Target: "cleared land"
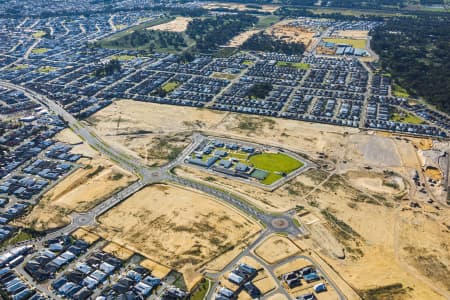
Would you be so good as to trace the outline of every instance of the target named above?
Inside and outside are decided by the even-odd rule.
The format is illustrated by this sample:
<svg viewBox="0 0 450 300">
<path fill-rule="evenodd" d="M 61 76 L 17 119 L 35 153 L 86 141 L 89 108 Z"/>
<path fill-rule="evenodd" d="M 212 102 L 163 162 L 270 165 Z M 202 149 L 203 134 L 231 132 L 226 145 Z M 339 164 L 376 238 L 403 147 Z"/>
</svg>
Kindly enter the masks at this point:
<svg viewBox="0 0 450 300">
<path fill-rule="evenodd" d="M 198 268 L 212 259 L 222 255 L 236 246 L 247 241 L 251 237 L 260 230 L 259 225 L 232 209 L 203 194 L 177 187 L 163 184 L 158 184 L 143 189 L 103 215 L 98 218 L 99 226 L 93 229 L 96 233 L 106 239 L 122 245 L 151 259 L 169 266 L 180 271 L 185 275 Z M 185 276 L 185 282 L 189 281 Z"/>
<path fill-rule="evenodd" d="M 441 171 L 439 169 L 432 167 L 427 167 L 425 170 L 425 175 L 430 178 L 437 181 L 440 180 L 442 180 L 443 177 Z"/>
<path fill-rule="evenodd" d="M 260 31 L 261 30 L 249 30 L 245 31 L 232 38 L 228 44 L 226 45 L 229 47 L 238 47 L 240 46 L 252 36 L 256 33 Z"/>
<path fill-rule="evenodd" d="M 267 298 L 270 300 L 285 300 L 288 298 L 285 295 L 278 293 L 271 295 Z"/>
<path fill-rule="evenodd" d="M 101 250 L 105 252 L 108 253 L 109 253 L 120 259 L 121 259 L 125 261 L 131 258 L 134 254 L 134 252 L 130 251 L 130 250 L 115 243 L 111 242 L 110 242 Z"/>
<path fill-rule="evenodd" d="M 366 41 L 365 39 L 361 39 L 341 38 L 323 38 L 323 41 L 338 44 L 343 44 L 352 46 L 354 48 L 365 49 L 366 47 Z"/>
<path fill-rule="evenodd" d="M 351 188 L 342 183 L 337 183 L 334 178 L 321 189 L 308 196 L 308 201 L 315 206 L 326 221 L 325 226 L 339 242 L 345 250 L 346 260 L 333 259 L 325 255 L 326 260 L 343 276 L 348 279 L 351 284 L 362 290 L 394 284 L 401 283 L 405 289 L 404 298 L 428 299 L 441 298 L 426 285 L 430 284 L 439 286 L 439 284 L 429 282 L 424 285 L 424 279 L 420 274 L 426 274 L 428 266 L 419 264 L 416 270 L 410 268 L 410 264 L 404 262 L 414 260 L 415 254 L 411 255 L 405 250 L 405 254 L 400 256 L 398 249 L 409 249 L 404 238 L 396 235 L 406 229 L 414 240 L 414 245 L 412 249 L 422 249 L 424 257 L 434 252 L 434 256 L 430 263 L 441 270 L 441 274 L 448 268 L 449 263 L 444 253 L 436 248 L 439 243 L 449 244 L 445 240 L 442 232 L 437 229 L 421 227 L 436 224 L 434 220 L 425 221 L 425 217 L 421 218 L 422 225 L 415 225 L 406 212 L 398 215 L 393 207 L 397 205 L 396 194 L 372 194 L 371 198 L 366 194 L 361 193 L 355 194 Z M 321 236 L 313 236 L 311 246 L 326 251 Z M 426 251 L 419 246 L 430 239 L 430 244 L 424 243 Z M 369 181 L 366 185 L 372 185 L 374 190 L 379 183 L 374 184 Z M 443 214 L 439 219 L 446 218 Z M 442 276 L 440 282 L 445 282 Z M 380 214 L 384 218 L 379 218 Z"/>
<path fill-rule="evenodd" d="M 314 36 L 316 33 L 305 28 L 290 25 L 286 24 L 291 20 L 284 20 L 265 30 L 267 33 L 287 42 L 294 43 L 303 43 L 307 49 L 311 44 L 314 39 Z"/>
<path fill-rule="evenodd" d="M 368 37 L 369 32 L 365 30 L 342 30 L 337 32 L 337 36 L 345 38 L 360 39 L 364 39 Z"/>
<path fill-rule="evenodd" d="M 70 222 L 68 216 L 72 211 L 83 212 L 87 211 L 109 197 L 117 191 L 131 184 L 134 180 L 134 176 L 104 159 L 96 159 L 89 162 L 87 166 L 77 170 L 59 183 L 53 188 L 43 195 L 37 206 L 34 207 L 31 213 L 19 222 L 36 230 L 43 230 L 60 227 L 66 225 Z"/>
<path fill-rule="evenodd" d="M 345 174 L 345 176 L 349 181 L 351 183 L 361 189 L 369 192 L 383 194 L 394 195 L 401 194 L 405 191 L 406 187 L 403 178 L 397 175 L 393 174 L 385 174 L 372 172 L 356 171 L 350 171 Z"/>
<path fill-rule="evenodd" d="M 299 249 L 292 241 L 285 237 L 277 235 L 272 235 L 262 242 L 255 250 L 255 254 L 260 257 L 269 264 L 274 264 L 282 260 L 299 253 Z"/>
<path fill-rule="evenodd" d="M 249 10 L 256 10 L 266 12 L 271 12 L 271 13 L 275 11 L 280 7 L 276 5 L 258 5 L 259 7 L 258 8 L 252 7 L 250 7 L 244 4 L 225 3 L 217 2 L 214 2 L 203 5 L 203 8 L 208 9 L 214 9 L 223 8 L 242 11 Z"/>
<path fill-rule="evenodd" d="M 154 26 L 148 27 L 148 29 L 155 30 L 167 31 L 176 32 L 183 32 L 186 30 L 187 26 L 192 19 L 193 18 L 185 17 L 178 17 L 173 20 L 166 23 L 159 24 Z"/>
<path fill-rule="evenodd" d="M 80 239 L 86 242 L 91 245 L 92 244 L 99 240 L 100 238 L 99 236 L 91 233 L 85 229 L 80 227 L 75 231 L 72 234 L 73 237 L 77 239 Z"/>
<path fill-rule="evenodd" d="M 125 30 L 119 32 L 112 35 L 107 38 L 100 41 L 100 45 L 103 47 L 108 46 L 109 42 L 123 38 L 123 37 L 132 33 L 135 31 L 147 28 L 161 24 L 167 23 L 176 18 L 174 17 L 162 17 L 160 18 L 156 18 L 144 21 L 138 25 L 134 26 L 131 27 Z M 119 26 L 121 25 L 116 25 L 116 29 L 118 26 L 121 27 Z"/>
<path fill-rule="evenodd" d="M 195 42 L 187 36 L 184 32 L 180 32 L 176 30 L 154 30 L 153 27 L 160 25 L 164 26 L 177 18 L 173 17 L 162 17 L 153 19 L 114 34 L 96 42 L 97 45 L 104 48 L 117 49 L 144 50 L 152 52 L 156 51 L 159 52 L 178 53 L 193 45 Z M 136 32 L 141 38 L 136 38 L 134 34 Z M 170 26 L 171 27 L 175 26 L 173 22 Z"/>
<path fill-rule="evenodd" d="M 433 281 L 427 278 L 427 270 L 436 268 L 438 274 L 443 274 L 450 266 L 448 255 L 448 213 L 427 204 L 428 196 L 413 192 L 411 198 L 420 202 L 423 208 L 411 210 L 408 201 L 399 201 L 403 198 L 408 198 L 407 190 L 415 186 L 410 177 L 415 170 L 421 172 L 422 164 L 417 157 L 417 149 L 431 149 L 431 139 L 397 138 L 392 134 L 364 132 L 355 129 L 287 120 L 211 111 L 203 109 L 161 105 L 128 101 L 117 101 L 89 119 L 102 138 L 125 148 L 116 138 L 117 119 L 121 114 L 123 132 L 142 130 L 151 131 L 154 136 L 197 130 L 215 136 L 224 136 L 259 143 L 264 136 L 264 143 L 306 153 L 311 159 L 318 158 L 318 151 L 327 154 L 325 163 L 333 167 L 337 176 L 328 178 L 330 174 L 321 170 L 309 170 L 281 188 L 272 193 L 192 168 L 178 168 L 176 173 L 206 182 L 237 194 L 254 205 L 270 211 L 280 212 L 300 205 L 311 211 L 311 223 L 322 225 L 312 237 L 303 241 L 308 248 L 317 250 L 327 263 L 356 289 L 364 291 L 401 282 L 404 293 L 400 296 L 405 299 L 444 299 L 430 287 L 446 291 L 445 275 Z M 334 240 L 345 251 L 346 259 L 337 259 L 331 254 L 333 245 L 328 246 L 324 244 Z M 417 248 L 425 259 L 417 262 Z M 385 178 L 384 170 L 392 171 L 395 173 Z M 168 123 L 166 116 L 177 115 Z M 323 238 L 323 232 L 327 233 L 332 239 Z M 341 238 L 350 232 L 350 238 Z M 441 145 L 448 148 L 448 141 Z M 402 239 L 407 234 L 411 239 Z M 420 216 L 415 222 L 414 215 Z M 241 253 L 239 248 L 234 255 Z"/>
<path fill-rule="evenodd" d="M 133 175 L 114 164 L 110 161 L 100 157 L 95 151 L 81 142 L 76 135 L 68 129 L 66 129 L 56 137 L 62 140 L 67 141 L 77 142 L 78 145 L 73 148 L 72 152 L 87 155 L 91 157 L 80 160 L 84 167 L 78 169 L 64 179 L 43 195 L 39 202 L 28 215 L 19 221 L 19 224 L 38 230 L 45 230 L 66 225 L 70 222 L 68 215 L 72 212 L 85 212 L 98 204 L 116 192 L 132 183 L 136 179 Z"/>
<path fill-rule="evenodd" d="M 139 264 L 142 266 L 152 271 L 152 275 L 153 275 L 159 278 L 165 278 L 171 271 L 171 269 L 155 262 L 149 259 L 145 259 Z"/>
<path fill-rule="evenodd" d="M 244 184 L 240 181 L 239 181 L 218 176 L 213 176 L 195 167 L 182 167 L 175 170 L 178 175 L 195 180 L 199 180 L 205 183 L 224 189 L 228 189 L 253 205 L 268 211 L 279 212 L 285 211 L 293 207 L 297 204 L 302 203 L 301 199 L 303 194 L 313 189 L 314 182 L 309 178 L 310 172 L 308 171 L 299 175 L 288 183 L 280 188 L 272 192 L 266 191 L 256 186 Z"/>
</svg>

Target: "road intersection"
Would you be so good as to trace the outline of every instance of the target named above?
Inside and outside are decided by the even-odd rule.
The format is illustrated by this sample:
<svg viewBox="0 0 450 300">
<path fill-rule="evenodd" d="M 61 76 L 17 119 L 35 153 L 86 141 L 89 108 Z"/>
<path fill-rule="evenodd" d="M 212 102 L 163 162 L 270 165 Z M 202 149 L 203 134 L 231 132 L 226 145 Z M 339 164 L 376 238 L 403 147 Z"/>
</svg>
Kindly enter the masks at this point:
<svg viewBox="0 0 450 300">
<path fill-rule="evenodd" d="M 0 80 L 0 86 L 21 91 L 30 98 L 45 106 L 63 119 L 71 129 L 89 145 L 127 170 L 137 175 L 140 179 L 123 189 L 85 213 L 74 213 L 70 215 L 71 223 L 46 235 L 40 242 L 59 236 L 69 234 L 81 227 L 95 225 L 98 217 L 143 188 L 152 184 L 166 182 L 184 186 L 212 196 L 217 199 L 237 209 L 243 213 L 259 222 L 264 229 L 256 240 L 239 255 L 219 274 L 206 274 L 211 278 L 218 278 L 235 265 L 245 255 L 255 256 L 251 251 L 270 234 L 281 233 L 297 237 L 307 234 L 305 229 L 294 222 L 291 213 L 273 214 L 260 210 L 236 195 L 205 184 L 177 176 L 170 171 L 180 163 L 207 138 L 199 133 L 192 134 L 192 142 L 180 153 L 176 159 L 160 167 L 149 167 L 138 159 L 123 153 L 113 148 L 96 135 L 89 127 L 75 118 L 57 103 L 38 93 L 22 86 Z M 261 259 L 257 258 L 258 262 L 273 276 L 274 267 L 267 264 Z M 291 298 L 278 282 L 275 290 Z M 345 299 L 344 295 L 333 285 L 339 295 L 339 299 Z M 209 292 L 213 293 L 217 285 L 217 281 Z M 322 272 L 326 280 L 332 285 L 331 280 Z M 210 294 L 207 299 L 212 299 Z M 315 263 L 311 262 L 318 267 Z"/>
</svg>

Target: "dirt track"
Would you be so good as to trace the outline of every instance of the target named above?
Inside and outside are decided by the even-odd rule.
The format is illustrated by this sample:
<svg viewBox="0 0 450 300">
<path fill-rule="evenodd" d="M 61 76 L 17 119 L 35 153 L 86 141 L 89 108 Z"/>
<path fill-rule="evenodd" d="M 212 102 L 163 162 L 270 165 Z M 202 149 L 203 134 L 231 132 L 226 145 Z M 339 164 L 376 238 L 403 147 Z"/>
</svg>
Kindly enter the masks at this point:
<svg viewBox="0 0 450 300">
<path fill-rule="evenodd" d="M 158 184 L 146 188 L 138 192 L 122 203 L 97 219 L 100 225 L 92 230 L 104 238 L 122 245 L 155 261 L 160 262 L 182 272 L 185 276 L 187 281 L 196 276 L 194 271 L 212 259 L 221 255 L 231 248 L 246 241 L 261 229 L 259 225 L 230 208 L 221 204 L 207 196 L 196 192 L 165 184 Z"/>
<path fill-rule="evenodd" d="M 87 156 L 77 161 L 84 166 L 76 170 L 44 194 L 32 212 L 19 221 L 19 224 L 25 225 L 37 230 L 43 230 L 55 228 L 67 225 L 70 221 L 68 215 L 72 212 L 83 212 L 87 211 L 117 191 L 127 186 L 136 180 L 135 176 L 119 167 L 110 161 L 103 158 L 94 150 L 81 141 L 72 131 L 66 129 L 55 137 L 64 143 L 75 144 L 71 152 L 81 154 Z"/>
<path fill-rule="evenodd" d="M 161 24 L 147 28 L 147 29 L 154 30 L 166 31 L 175 32 L 184 32 L 186 29 L 188 24 L 192 19 L 193 18 L 182 17 L 178 17 L 173 20 L 169 22 Z"/>
<path fill-rule="evenodd" d="M 114 135 L 116 126 L 113 121 L 121 110 L 124 128 L 128 131 L 146 130 L 155 136 L 195 130 L 202 131 L 207 134 L 228 136 L 260 143 L 263 136 L 266 143 L 305 153 L 312 158 L 317 158 L 320 152 L 326 155 L 325 159 L 335 166 L 334 174 L 308 174 L 270 194 L 254 190 L 244 184 L 238 184 L 218 177 L 211 179 L 208 174 L 195 173 L 190 175 L 252 198 L 255 204 L 267 210 L 280 211 L 300 205 L 311 211 L 312 216 L 320 220 L 328 234 L 332 234 L 345 250 L 346 256 L 344 260 L 333 258 L 324 247 L 320 247 L 320 235 L 305 241 L 311 249 L 318 249 L 325 260 L 353 286 L 361 290 L 400 282 L 408 288 L 402 299 L 442 299 L 430 288 L 429 283 L 444 288 L 445 284 L 436 280 L 432 283 L 423 280 L 418 274 L 426 274 L 429 266 L 442 271 L 449 270 L 450 263 L 443 251 L 448 245 L 445 230 L 446 214 L 425 203 L 427 198 L 419 193 L 413 196 L 424 206 L 412 215 L 423 214 L 421 226 L 415 226 L 408 210 L 401 210 L 410 202 L 400 200 L 408 197 L 404 190 L 414 185 L 410 175 L 416 170 L 420 171 L 421 165 L 415 147 L 425 147 L 430 141 L 401 138 L 397 139 L 391 135 L 362 132 L 356 129 L 262 117 L 248 116 L 240 114 L 217 112 L 199 109 L 124 101 L 118 101 L 96 114 L 90 120 L 105 140 L 125 147 Z M 346 244 L 342 236 L 342 228 L 324 218 L 321 211 L 326 209 L 340 222 L 340 226 L 348 225 L 355 233 Z M 399 220 L 401 226 L 399 232 L 405 232 L 415 240 L 398 239 L 400 261 L 395 253 L 394 240 L 395 224 Z M 421 251 L 427 255 L 427 265 L 420 264 L 413 259 L 418 256 L 415 251 L 423 240 L 429 240 Z M 379 177 L 384 171 L 394 172 L 390 178 Z M 166 115 L 178 115 L 169 123 L 165 122 Z M 443 245 L 440 249 L 432 245 Z M 312 191 L 317 184 L 321 186 Z"/>
</svg>

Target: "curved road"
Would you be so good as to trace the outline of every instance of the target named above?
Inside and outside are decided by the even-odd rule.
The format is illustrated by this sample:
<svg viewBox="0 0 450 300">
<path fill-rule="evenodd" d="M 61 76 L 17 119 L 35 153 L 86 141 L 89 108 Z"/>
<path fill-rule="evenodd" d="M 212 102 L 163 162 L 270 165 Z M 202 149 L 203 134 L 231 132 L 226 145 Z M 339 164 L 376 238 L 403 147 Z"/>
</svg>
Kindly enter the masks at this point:
<svg viewBox="0 0 450 300">
<path fill-rule="evenodd" d="M 205 137 L 197 133 L 193 134 L 191 144 L 183 150 L 176 159 L 161 167 L 148 167 L 138 159 L 125 154 L 109 146 L 88 127 L 76 119 L 57 103 L 34 91 L 19 85 L 4 81 L 0 81 L 0 86 L 21 91 L 27 96 L 45 106 L 63 119 L 73 131 L 87 143 L 101 153 L 117 163 L 125 169 L 137 175 L 140 179 L 126 188 L 117 193 L 85 213 L 74 213 L 70 215 L 72 222 L 67 226 L 48 234 L 42 241 L 61 235 L 69 234 L 81 226 L 95 225 L 96 218 L 146 186 L 160 182 L 171 182 L 201 191 L 210 195 L 232 206 L 261 223 L 265 228 L 257 239 L 229 264 L 221 274 L 226 270 L 233 267 L 239 259 L 246 255 L 254 256 L 250 251 L 268 235 L 275 232 L 284 232 L 296 236 L 307 233 L 303 228 L 297 226 L 288 212 L 284 214 L 270 214 L 257 209 L 233 194 L 217 189 L 205 184 L 179 177 L 171 173 L 170 170 L 181 163 L 186 156 L 199 146 Z M 273 275 L 273 267 L 266 265 L 261 259 L 256 259 Z M 277 283 L 277 290 L 290 298 L 286 291 Z M 345 299 L 344 295 L 336 288 L 341 299 Z M 217 285 L 217 281 L 209 292 L 213 293 Z M 219 278 L 218 274 L 209 276 Z M 212 294 L 207 297 L 211 299 Z"/>
<path fill-rule="evenodd" d="M 105 212 L 147 185 L 168 180 L 203 192 L 211 195 L 237 208 L 241 211 L 259 221 L 273 232 L 287 232 L 293 235 L 303 234 L 306 232 L 295 225 L 290 215 L 274 215 L 262 212 L 230 193 L 225 192 L 204 184 L 179 177 L 169 173 L 172 168 L 181 163 L 183 159 L 199 145 L 205 139 L 202 135 L 195 133 L 192 138 L 192 143 L 182 151 L 182 152 L 176 159 L 161 167 L 148 167 L 138 159 L 122 153 L 108 145 L 103 141 L 88 127 L 77 120 L 60 105 L 44 96 L 22 86 L 0 80 L 0 84 L 8 88 L 22 91 L 25 95 L 46 106 L 65 121 L 73 131 L 91 146 L 124 168 L 139 176 L 140 180 L 120 191 L 88 212 L 83 214 L 72 214 L 72 223 L 68 226 L 62 229 L 60 233 L 67 233 L 69 228 L 95 224 L 95 218 Z M 51 235 L 57 235 L 60 231 L 56 231 Z"/>
</svg>

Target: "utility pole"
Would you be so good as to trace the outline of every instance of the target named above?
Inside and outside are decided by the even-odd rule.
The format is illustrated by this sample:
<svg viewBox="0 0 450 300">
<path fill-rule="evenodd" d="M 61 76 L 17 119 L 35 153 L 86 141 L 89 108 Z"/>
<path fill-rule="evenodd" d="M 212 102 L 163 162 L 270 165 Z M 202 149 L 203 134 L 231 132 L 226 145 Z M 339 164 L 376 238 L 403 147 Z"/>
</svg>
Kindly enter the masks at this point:
<svg viewBox="0 0 450 300">
<path fill-rule="evenodd" d="M 119 130 L 121 118 L 121 111 L 117 121 L 116 135 L 120 134 L 119 133 Z"/>
</svg>

